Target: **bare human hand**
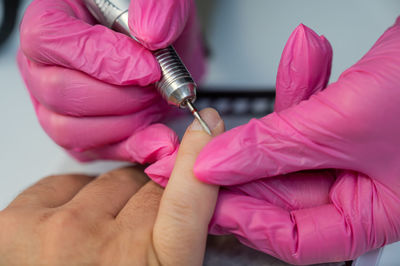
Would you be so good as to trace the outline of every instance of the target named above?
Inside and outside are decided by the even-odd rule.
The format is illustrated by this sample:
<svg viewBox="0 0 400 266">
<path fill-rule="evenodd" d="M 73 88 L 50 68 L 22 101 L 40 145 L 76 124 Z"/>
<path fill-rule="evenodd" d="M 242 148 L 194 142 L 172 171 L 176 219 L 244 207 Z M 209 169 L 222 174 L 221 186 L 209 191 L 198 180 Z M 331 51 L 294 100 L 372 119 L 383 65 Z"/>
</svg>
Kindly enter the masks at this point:
<svg viewBox="0 0 400 266">
<path fill-rule="evenodd" d="M 202 183 L 195 178 L 192 169 L 198 153 L 212 138 L 202 131 L 195 121 L 187 131 L 182 142 L 171 179 L 164 194 L 162 188 L 148 179 L 140 167 L 129 167 L 111 171 L 96 178 L 84 175 L 59 175 L 45 178 L 23 192 L 4 210 L 0 212 L 0 265 L 201 265 L 203 260 L 208 227 L 217 199 L 218 187 Z M 223 132 L 223 122 L 215 111 L 209 109 L 202 111 L 202 115 L 211 127 L 215 136 Z"/>
</svg>

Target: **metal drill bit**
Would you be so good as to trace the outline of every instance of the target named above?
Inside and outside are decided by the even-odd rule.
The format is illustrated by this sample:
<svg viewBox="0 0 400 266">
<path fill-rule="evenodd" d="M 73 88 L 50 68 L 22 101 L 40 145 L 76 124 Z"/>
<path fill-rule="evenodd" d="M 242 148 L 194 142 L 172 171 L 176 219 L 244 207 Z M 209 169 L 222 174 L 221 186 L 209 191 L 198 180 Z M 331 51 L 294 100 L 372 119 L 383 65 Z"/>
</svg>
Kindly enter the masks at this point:
<svg viewBox="0 0 400 266">
<path fill-rule="evenodd" d="M 212 135 L 212 133 L 205 121 L 203 120 L 195 107 L 192 102 L 189 101 L 191 100 L 187 100 L 186 99 L 185 104 L 189 109 L 194 116 L 199 122 L 206 133 L 207 132 L 211 137 Z"/>
</svg>

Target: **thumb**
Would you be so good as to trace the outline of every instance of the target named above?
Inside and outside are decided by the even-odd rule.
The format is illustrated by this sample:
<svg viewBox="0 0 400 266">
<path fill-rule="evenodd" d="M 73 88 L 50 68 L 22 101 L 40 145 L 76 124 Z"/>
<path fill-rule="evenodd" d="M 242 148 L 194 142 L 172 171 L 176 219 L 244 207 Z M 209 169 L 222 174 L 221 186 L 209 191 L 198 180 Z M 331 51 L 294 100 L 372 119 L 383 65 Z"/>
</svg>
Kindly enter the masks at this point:
<svg viewBox="0 0 400 266">
<path fill-rule="evenodd" d="M 132 0 L 129 9 L 129 26 L 134 36 L 141 41 L 141 43 L 151 50 L 155 50 L 166 47 L 175 41 L 183 31 L 191 9 L 194 8 L 194 4 L 192 0 Z"/>
<path fill-rule="evenodd" d="M 202 261 L 204 256 L 208 227 L 216 203 L 218 191 L 218 187 L 202 183 L 193 175 L 193 166 L 196 158 L 201 149 L 210 141 L 212 137 L 206 134 L 201 128 L 199 123 L 196 120 L 188 129 L 183 138 L 177 157 L 173 172 L 161 200 L 159 212 L 155 224 L 153 234 L 153 241 L 154 249 L 161 264 L 164 265 L 202 265 Z M 215 110 L 211 109 L 205 109 L 200 113 L 212 130 L 214 136 L 223 132 L 224 128 L 223 122 Z"/>
</svg>

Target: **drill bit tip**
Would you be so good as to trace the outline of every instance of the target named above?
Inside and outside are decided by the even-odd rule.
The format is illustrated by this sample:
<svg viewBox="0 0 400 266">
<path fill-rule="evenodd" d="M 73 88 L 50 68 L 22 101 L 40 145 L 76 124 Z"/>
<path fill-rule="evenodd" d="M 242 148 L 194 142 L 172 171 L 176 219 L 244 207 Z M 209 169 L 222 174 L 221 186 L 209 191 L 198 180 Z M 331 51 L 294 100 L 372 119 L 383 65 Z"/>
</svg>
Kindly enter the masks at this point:
<svg viewBox="0 0 400 266">
<path fill-rule="evenodd" d="M 203 120 L 197 110 L 193 104 L 193 103 L 188 100 L 187 100 L 185 104 L 187 104 L 186 105 L 194 116 L 198 121 L 202 127 L 205 132 L 212 136 L 212 133 L 205 121 Z"/>
</svg>

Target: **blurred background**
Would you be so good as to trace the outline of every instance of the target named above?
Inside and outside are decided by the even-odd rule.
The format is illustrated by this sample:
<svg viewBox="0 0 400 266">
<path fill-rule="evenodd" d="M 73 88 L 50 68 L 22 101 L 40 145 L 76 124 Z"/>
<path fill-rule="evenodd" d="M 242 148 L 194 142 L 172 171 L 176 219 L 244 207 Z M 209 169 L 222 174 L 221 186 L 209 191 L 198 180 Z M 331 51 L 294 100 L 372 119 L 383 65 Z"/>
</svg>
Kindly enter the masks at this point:
<svg viewBox="0 0 400 266">
<path fill-rule="evenodd" d="M 300 1 L 282 0 L 278 1 L 268 0 L 251 0 L 247 1 L 235 0 L 203 0 L 197 2 L 205 36 L 210 52 L 208 72 L 203 87 L 209 90 L 257 91 L 271 95 L 274 88 L 278 64 L 284 45 L 290 34 L 298 24 L 302 23 L 324 36 L 331 42 L 334 52 L 331 82 L 335 81 L 341 73 L 362 57 L 385 30 L 393 24 L 400 11 L 400 1 L 394 0 L 379 1 L 373 0 L 348 0 L 326 1 L 316 0 Z M 0 99 L 0 210 L 6 206 L 21 190 L 44 176 L 65 172 L 79 172 L 98 173 L 114 167 L 116 163 L 104 162 L 82 165 L 72 160 L 44 134 L 37 121 L 27 93 L 18 72 L 15 60 L 16 52 L 18 48 L 18 25 L 24 10 L 30 1 L 26 0 L 0 0 L 0 86 L 3 93 Z M 380 263 L 359 265 L 398 265 L 400 245 L 394 244 L 370 255 L 369 262 L 375 259 Z M 225 116 L 230 128 L 247 121 L 251 116 Z M 181 131 L 188 125 L 190 117 L 174 123 L 173 127 Z"/>
</svg>

